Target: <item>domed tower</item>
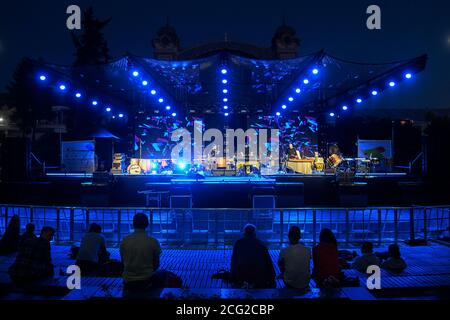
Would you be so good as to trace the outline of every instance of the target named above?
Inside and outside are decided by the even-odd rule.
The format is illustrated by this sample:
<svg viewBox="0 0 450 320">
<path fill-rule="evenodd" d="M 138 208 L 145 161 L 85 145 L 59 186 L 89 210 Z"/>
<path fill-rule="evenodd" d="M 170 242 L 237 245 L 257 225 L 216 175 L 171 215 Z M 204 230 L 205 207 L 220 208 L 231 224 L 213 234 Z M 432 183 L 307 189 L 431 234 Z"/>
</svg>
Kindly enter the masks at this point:
<svg viewBox="0 0 450 320">
<path fill-rule="evenodd" d="M 300 39 L 296 35 L 296 31 L 290 26 L 286 25 L 284 17 L 283 19 L 282 26 L 278 27 L 272 39 L 272 50 L 275 57 L 279 59 L 288 59 L 297 57 L 298 51 L 300 44 Z"/>
<path fill-rule="evenodd" d="M 169 24 L 169 19 L 167 19 L 166 25 L 159 29 L 156 38 L 152 39 L 152 44 L 154 51 L 154 56 L 156 59 L 167 60 L 176 60 L 178 53 L 180 50 L 180 41 L 178 36 L 174 27 Z"/>
</svg>

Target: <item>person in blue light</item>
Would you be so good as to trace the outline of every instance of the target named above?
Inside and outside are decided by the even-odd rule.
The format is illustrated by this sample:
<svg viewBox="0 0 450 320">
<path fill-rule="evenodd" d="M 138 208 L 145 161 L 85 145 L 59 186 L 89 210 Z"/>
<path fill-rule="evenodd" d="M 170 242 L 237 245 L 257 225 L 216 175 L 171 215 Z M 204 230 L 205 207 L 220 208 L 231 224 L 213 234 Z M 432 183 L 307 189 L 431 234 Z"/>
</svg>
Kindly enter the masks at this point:
<svg viewBox="0 0 450 320">
<path fill-rule="evenodd" d="M 266 245 L 256 237 L 256 227 L 251 224 L 247 224 L 244 228 L 244 236 L 236 242 L 233 248 L 231 263 L 231 280 L 234 286 L 240 288 L 246 287 L 249 288 L 272 288 L 276 286 L 275 279 L 276 274 Z"/>
<path fill-rule="evenodd" d="M 0 255 L 8 255 L 17 252 L 19 244 L 20 236 L 20 219 L 18 215 L 13 215 L 11 218 L 3 236 L 0 240 Z"/>
<path fill-rule="evenodd" d="M 378 257 L 373 253 L 373 246 L 372 242 L 367 241 L 362 244 L 361 251 L 362 255 L 356 258 L 351 267 L 361 272 L 365 273 L 368 267 L 372 265 L 380 266 L 380 261 Z"/>
<path fill-rule="evenodd" d="M 98 273 L 101 264 L 109 260 L 109 254 L 106 249 L 106 242 L 104 237 L 101 232 L 102 232 L 101 226 L 96 223 L 92 223 L 89 228 L 89 231 L 83 236 L 77 256 L 76 264 L 80 267 L 82 274 L 87 275 L 94 275 Z"/>
</svg>

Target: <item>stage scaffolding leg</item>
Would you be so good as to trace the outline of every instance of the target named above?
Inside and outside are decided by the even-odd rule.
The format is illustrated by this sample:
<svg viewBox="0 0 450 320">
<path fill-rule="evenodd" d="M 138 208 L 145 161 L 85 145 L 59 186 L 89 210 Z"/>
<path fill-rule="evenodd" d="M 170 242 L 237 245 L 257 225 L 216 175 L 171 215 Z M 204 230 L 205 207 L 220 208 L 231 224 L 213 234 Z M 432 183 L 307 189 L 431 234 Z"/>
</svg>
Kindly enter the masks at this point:
<svg viewBox="0 0 450 320">
<path fill-rule="evenodd" d="M 283 243 L 284 231 L 284 214 L 283 210 L 280 210 L 280 247 Z"/>
<path fill-rule="evenodd" d="M 345 217 L 345 231 L 346 229 L 345 236 L 345 242 L 347 246 L 349 244 L 350 236 L 350 231 L 351 233 L 350 226 L 349 210 L 350 209 L 346 208 Z"/>
<path fill-rule="evenodd" d="M 89 209 L 86 208 L 85 211 L 85 230 L 88 230 L 90 221 L 90 218 Z"/>
<path fill-rule="evenodd" d="M 415 235 L 414 214 L 414 209 L 412 208 L 411 207 L 409 211 L 410 229 L 410 241 L 414 241 L 415 239 Z"/>
<path fill-rule="evenodd" d="M 398 210 L 396 207 L 394 210 L 394 243 L 397 244 L 398 242 Z"/>
<path fill-rule="evenodd" d="M 121 209 L 118 209 L 118 219 L 117 223 L 118 221 L 117 228 L 117 243 L 120 244 L 121 240 L 121 219 L 122 221 L 121 213 Z"/>
<path fill-rule="evenodd" d="M 5 231 L 6 231 L 8 224 L 8 213 L 9 209 L 7 205 L 5 208 L 5 222 L 4 227 L 5 225 Z"/>
<path fill-rule="evenodd" d="M 30 207 L 30 223 L 33 223 L 34 219 L 34 207 Z"/>
<path fill-rule="evenodd" d="M 59 242 L 60 240 L 60 208 L 56 208 L 56 242 Z"/>
<path fill-rule="evenodd" d="M 427 227 L 428 229 L 427 218 L 427 208 L 425 208 L 424 211 L 424 215 L 423 219 L 424 217 L 423 228 L 424 240 L 427 241 L 428 236 Z"/>
<path fill-rule="evenodd" d="M 382 217 L 381 210 L 379 209 L 377 210 L 378 218 L 378 246 L 381 246 L 382 240 Z"/>
<path fill-rule="evenodd" d="M 313 235 L 313 246 L 317 245 L 316 244 L 316 211 L 314 208 L 313 213 L 313 223 L 312 227 Z"/>
<path fill-rule="evenodd" d="M 69 238 L 72 243 L 74 240 L 74 208 L 70 208 L 70 213 L 69 230 Z"/>
<path fill-rule="evenodd" d="M 151 209 L 149 213 L 150 223 L 150 235 L 154 236 L 153 235 L 153 218 L 154 220 L 153 214 L 153 210 Z"/>
</svg>

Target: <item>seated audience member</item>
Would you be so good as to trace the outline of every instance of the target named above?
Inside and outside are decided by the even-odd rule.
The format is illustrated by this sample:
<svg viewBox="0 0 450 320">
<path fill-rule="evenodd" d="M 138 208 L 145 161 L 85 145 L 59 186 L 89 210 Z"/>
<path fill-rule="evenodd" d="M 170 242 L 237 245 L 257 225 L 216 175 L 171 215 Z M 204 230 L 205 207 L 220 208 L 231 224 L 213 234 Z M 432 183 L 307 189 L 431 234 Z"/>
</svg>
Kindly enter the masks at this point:
<svg viewBox="0 0 450 320">
<path fill-rule="evenodd" d="M 263 242 L 256 238 L 256 227 L 248 223 L 244 228 L 244 237 L 236 241 L 233 249 L 231 261 L 231 280 L 236 287 L 248 286 L 254 288 L 270 288 L 276 286 L 275 279 L 276 274 L 267 247 Z"/>
<path fill-rule="evenodd" d="M 89 231 L 84 236 L 81 241 L 80 247 L 77 256 L 76 263 L 80 268 L 82 275 L 92 275 L 96 274 L 99 270 L 100 265 L 109 260 L 109 254 L 106 249 L 106 242 L 104 237 L 101 233 L 101 226 L 96 223 L 92 223 L 89 228 Z"/>
<path fill-rule="evenodd" d="M 280 253 L 278 264 L 285 283 L 287 287 L 291 287 L 299 289 L 305 289 L 309 287 L 310 275 L 310 262 L 311 256 L 310 249 L 299 243 L 301 236 L 301 230 L 296 226 L 291 226 L 288 236 L 290 244 L 287 248 L 283 249 Z"/>
<path fill-rule="evenodd" d="M 34 232 L 35 232 L 35 228 L 34 224 L 30 223 L 29 222 L 26 226 L 25 231 L 20 237 L 19 244 L 19 246 L 27 240 L 30 239 L 37 239 L 37 238 Z"/>
<path fill-rule="evenodd" d="M 330 229 L 325 228 L 321 230 L 319 238 L 319 244 L 313 248 L 313 262 L 314 266 L 313 271 L 313 277 L 319 287 L 330 286 L 334 287 L 339 285 L 343 278 L 339 265 L 339 259 L 336 239 L 333 233 Z"/>
<path fill-rule="evenodd" d="M 157 272 L 160 264 L 160 260 L 161 248 L 159 242 L 154 238 L 147 235 L 145 231 L 149 224 L 147 216 L 142 213 L 138 213 L 133 218 L 133 222 L 134 232 L 124 238 L 120 246 L 120 253 L 122 261 L 124 265 L 123 277 L 124 281 L 124 289 L 131 291 L 142 291 L 154 287 L 164 287 L 165 274 L 163 271 Z"/>
<path fill-rule="evenodd" d="M 20 219 L 18 215 L 13 215 L 2 238 L 0 240 L 0 255 L 8 255 L 17 252 L 19 244 L 20 234 Z"/>
<path fill-rule="evenodd" d="M 54 275 L 54 267 L 52 263 L 50 242 L 52 241 L 55 231 L 52 227 L 47 226 L 42 228 L 41 233 L 39 238 L 28 238 L 21 244 L 19 252 L 14 263 L 9 267 L 9 274 L 13 281 L 17 283 L 28 283 L 43 278 L 49 277 Z"/>
<path fill-rule="evenodd" d="M 387 260 L 382 263 L 381 267 L 385 269 L 397 272 L 400 272 L 404 270 L 407 266 L 406 262 L 401 257 L 400 249 L 398 245 L 396 244 L 391 244 L 388 249 L 388 256 Z"/>
<path fill-rule="evenodd" d="M 362 255 L 356 258 L 352 265 L 352 268 L 364 273 L 366 273 L 368 267 L 372 265 L 380 266 L 380 261 L 378 257 L 373 253 L 373 246 L 372 242 L 365 242 L 362 244 L 361 251 Z"/>
</svg>

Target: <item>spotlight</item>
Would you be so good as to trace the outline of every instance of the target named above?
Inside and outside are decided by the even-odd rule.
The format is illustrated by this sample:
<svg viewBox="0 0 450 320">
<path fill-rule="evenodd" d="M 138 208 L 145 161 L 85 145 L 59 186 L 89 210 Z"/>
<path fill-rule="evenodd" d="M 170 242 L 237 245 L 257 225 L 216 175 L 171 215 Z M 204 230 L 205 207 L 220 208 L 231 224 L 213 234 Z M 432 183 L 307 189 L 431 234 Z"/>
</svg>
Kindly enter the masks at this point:
<svg viewBox="0 0 450 320">
<path fill-rule="evenodd" d="M 291 102 L 294 100 L 293 97 L 289 97 L 288 100 Z"/>
<path fill-rule="evenodd" d="M 347 109 L 348 111 L 348 108 L 345 104 L 343 107 L 342 105 L 342 110 L 346 111 Z"/>
<path fill-rule="evenodd" d="M 148 84 L 148 81 L 144 80 L 143 82 L 142 80 L 142 85 L 145 86 L 149 85 Z"/>
<path fill-rule="evenodd" d="M 228 116 L 230 114 L 227 112 L 223 115 Z"/>
<path fill-rule="evenodd" d="M 228 102 L 228 98 L 223 98 L 223 102 Z"/>
<path fill-rule="evenodd" d="M 117 116 L 119 116 L 119 118 L 123 118 L 125 116 L 121 113 Z"/>
<path fill-rule="evenodd" d="M 62 91 L 66 90 L 66 86 L 63 84 L 62 83 L 59 87 L 60 90 Z"/>
<path fill-rule="evenodd" d="M 159 98 L 158 101 L 160 103 L 164 102 L 164 99 L 163 98 Z"/>
<path fill-rule="evenodd" d="M 389 81 L 389 86 L 392 87 L 393 87 L 397 84 L 393 81 L 391 81 L 390 83 Z"/>
<path fill-rule="evenodd" d="M 138 71 L 134 71 L 133 70 L 132 75 L 135 77 L 139 76 L 139 72 Z"/>
<path fill-rule="evenodd" d="M 149 92 L 153 95 L 157 94 L 156 93 L 156 89 L 155 91 L 154 89 Z"/>
<path fill-rule="evenodd" d="M 223 84 L 227 84 L 228 80 L 227 82 L 227 79 L 223 79 L 222 82 Z"/>
<path fill-rule="evenodd" d="M 172 114 L 173 118 L 174 117 L 177 115 L 174 111 Z"/>
<path fill-rule="evenodd" d="M 335 115 L 335 113 L 333 112 L 331 112 L 329 113 L 330 117 L 334 117 Z"/>
<path fill-rule="evenodd" d="M 0 122 L 3 122 L 4 120 L 4 118 L 2 117 L 0 117 Z"/>
<path fill-rule="evenodd" d="M 110 106 L 109 108 L 108 106 L 106 109 L 107 112 L 110 112 L 111 110 Z"/>
<path fill-rule="evenodd" d="M 313 74 L 316 75 L 320 72 L 319 71 L 317 68 L 314 68 L 312 71 Z"/>
<path fill-rule="evenodd" d="M 374 96 L 376 96 L 378 93 L 378 91 L 374 90 L 370 93 Z"/>
<path fill-rule="evenodd" d="M 362 104 L 362 100 L 363 99 L 360 98 L 356 99 L 356 102 L 360 104 L 361 102 Z"/>
<path fill-rule="evenodd" d="M 406 73 L 405 76 L 406 79 L 411 79 L 412 78 L 412 74 L 410 73 Z"/>
<path fill-rule="evenodd" d="M 45 81 L 47 79 L 45 75 L 40 75 L 39 79 L 42 81 Z"/>
<path fill-rule="evenodd" d="M 179 162 L 177 165 L 177 167 L 181 170 L 185 170 L 186 168 L 186 163 L 184 162 Z"/>
<path fill-rule="evenodd" d="M 286 109 L 288 107 L 286 105 L 282 105 L 282 109 Z"/>
<path fill-rule="evenodd" d="M 227 74 L 228 70 L 227 72 L 227 69 L 223 68 L 221 71 L 222 74 Z"/>
<path fill-rule="evenodd" d="M 280 116 L 282 114 L 280 112 L 276 112 L 276 116 Z"/>
<path fill-rule="evenodd" d="M 166 110 L 170 110 L 171 108 L 170 104 L 169 106 L 168 104 L 166 107 Z"/>
<path fill-rule="evenodd" d="M 227 89 L 223 89 L 222 91 L 225 95 L 226 93 L 227 95 L 228 91 Z"/>
<path fill-rule="evenodd" d="M 300 92 L 301 94 L 301 89 L 300 88 L 296 88 L 295 92 L 299 94 Z"/>
<path fill-rule="evenodd" d="M 303 82 L 305 84 L 309 84 L 309 80 L 308 79 L 304 79 Z"/>
<path fill-rule="evenodd" d="M 226 111 L 228 108 L 228 106 L 226 105 L 223 107 Z"/>
<path fill-rule="evenodd" d="M 94 106 L 98 105 L 98 101 L 94 100 L 90 103 Z"/>
<path fill-rule="evenodd" d="M 114 119 L 117 117 L 114 115 L 111 117 Z"/>
<path fill-rule="evenodd" d="M 81 93 L 77 92 L 75 95 L 76 98 L 81 98 L 82 94 L 81 96 Z"/>
</svg>

